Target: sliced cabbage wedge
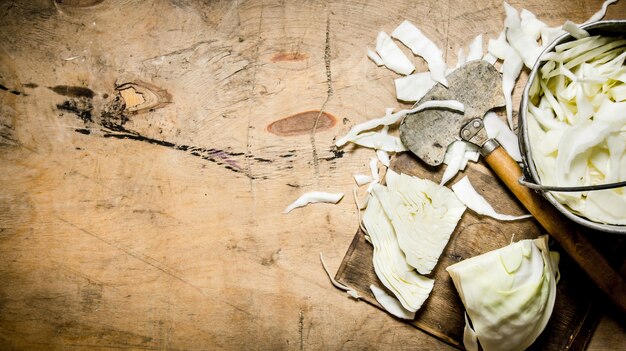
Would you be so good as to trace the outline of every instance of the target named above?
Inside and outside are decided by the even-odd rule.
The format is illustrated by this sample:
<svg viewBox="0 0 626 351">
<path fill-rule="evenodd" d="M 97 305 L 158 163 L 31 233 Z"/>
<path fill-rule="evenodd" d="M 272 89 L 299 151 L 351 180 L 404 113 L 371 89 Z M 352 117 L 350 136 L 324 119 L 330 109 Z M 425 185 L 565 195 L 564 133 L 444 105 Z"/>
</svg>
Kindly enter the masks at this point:
<svg viewBox="0 0 626 351">
<path fill-rule="evenodd" d="M 373 188 L 373 195 L 381 204 L 395 231 L 399 245 L 406 258 L 407 263 L 422 274 L 429 274 L 435 266 L 452 233 L 466 208 L 450 189 L 428 180 L 418 178 L 388 170 L 386 175 L 387 187 L 378 186 Z"/>
<path fill-rule="evenodd" d="M 373 256 L 373 262 L 375 273 L 383 285 L 395 295 L 404 309 L 411 313 L 417 311 L 427 299 L 434 285 L 434 281 L 417 273 L 414 268 L 407 264 L 404 254 L 400 248 L 393 226 L 377 197 L 371 196 L 363 216 L 363 223 L 374 249 Z M 373 189 L 386 188 L 379 184 L 374 184 Z"/>
<path fill-rule="evenodd" d="M 547 235 L 534 240 L 523 240 L 484 254 L 470 258 L 450 266 L 447 269 L 466 309 L 467 317 L 464 338 L 468 350 L 476 350 L 475 339 L 484 351 L 492 350 L 507 351 L 523 350 L 529 347 L 543 331 L 552 313 L 556 296 L 556 285 L 558 277 L 558 254 L 549 252 Z"/>
</svg>

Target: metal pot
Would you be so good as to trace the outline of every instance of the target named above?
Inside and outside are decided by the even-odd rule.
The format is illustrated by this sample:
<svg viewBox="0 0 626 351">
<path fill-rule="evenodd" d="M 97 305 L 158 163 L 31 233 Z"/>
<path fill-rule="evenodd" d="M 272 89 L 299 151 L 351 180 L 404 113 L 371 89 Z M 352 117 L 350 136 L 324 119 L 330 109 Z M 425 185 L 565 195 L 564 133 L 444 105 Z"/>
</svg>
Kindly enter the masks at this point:
<svg viewBox="0 0 626 351">
<path fill-rule="evenodd" d="M 537 73 L 545 62 L 540 59 L 535 64 L 530 74 L 521 99 L 519 119 L 520 127 L 520 136 L 519 140 L 524 166 L 524 176 L 529 182 L 521 181 L 522 183 L 530 187 L 535 188 L 554 206 L 567 217 L 575 222 L 587 227 L 604 232 L 626 234 L 626 225 L 618 225 L 606 224 L 593 221 L 578 215 L 556 200 L 550 191 L 553 187 L 542 186 L 540 179 L 531 154 L 531 148 L 527 125 L 527 109 L 529 97 L 529 91 L 533 82 L 537 77 Z M 592 35 L 613 36 L 626 36 L 626 20 L 607 20 L 587 24 L 580 27 Z M 541 56 L 553 50 L 558 45 L 575 39 L 569 34 L 565 34 L 558 38 L 544 50 Z M 624 186 L 622 183 L 605 186 L 595 187 L 590 191 L 619 186 Z"/>
</svg>

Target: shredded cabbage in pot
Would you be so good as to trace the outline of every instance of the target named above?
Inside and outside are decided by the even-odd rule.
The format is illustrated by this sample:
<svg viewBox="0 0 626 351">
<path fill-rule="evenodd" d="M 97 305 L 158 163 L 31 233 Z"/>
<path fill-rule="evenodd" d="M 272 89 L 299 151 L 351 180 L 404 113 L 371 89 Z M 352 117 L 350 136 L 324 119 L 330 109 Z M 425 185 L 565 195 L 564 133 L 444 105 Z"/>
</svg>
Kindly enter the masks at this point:
<svg viewBox="0 0 626 351">
<path fill-rule="evenodd" d="M 542 184 L 568 187 L 601 184 L 626 180 L 626 91 L 625 76 L 626 40 L 619 38 L 592 36 L 575 40 L 556 46 L 555 51 L 543 56 L 544 65 L 537 73 L 538 88 L 530 91 L 528 109 L 528 130 L 532 155 Z M 584 192 L 552 192 L 555 198 L 574 212 L 596 222 L 620 225 L 626 225 L 626 191 L 623 187 L 609 190 Z"/>
</svg>

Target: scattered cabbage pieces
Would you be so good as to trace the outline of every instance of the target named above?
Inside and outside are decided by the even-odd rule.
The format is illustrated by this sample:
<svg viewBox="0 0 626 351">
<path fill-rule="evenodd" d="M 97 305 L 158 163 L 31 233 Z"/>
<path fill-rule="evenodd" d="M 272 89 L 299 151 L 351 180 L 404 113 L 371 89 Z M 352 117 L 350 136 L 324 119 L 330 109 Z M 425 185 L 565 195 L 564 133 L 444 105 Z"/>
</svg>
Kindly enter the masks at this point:
<svg viewBox="0 0 626 351">
<path fill-rule="evenodd" d="M 574 23 L 568 21 L 563 26 L 549 27 L 528 10 L 523 9 L 519 12 L 505 1 L 504 6 L 506 17 L 504 23 L 504 29 L 497 39 L 490 39 L 488 43 L 488 53 L 502 61 L 501 71 L 503 75 L 503 93 L 505 98 L 507 119 L 510 128 L 514 130 L 512 95 L 517 80 L 524 66 L 531 70 L 543 50 L 559 36 L 569 31 L 575 36 L 584 35 Z M 617 0 L 606 0 L 599 11 L 594 14 L 586 23 L 599 20 L 605 15 L 607 7 Z"/>
<path fill-rule="evenodd" d="M 448 165 L 440 184 L 387 170 L 385 187 L 378 173 L 378 162 L 389 168 L 389 153 L 406 151 L 400 140 L 389 133 L 389 127 L 399 122 L 406 115 L 427 108 L 444 108 L 464 112 L 461 102 L 434 100 L 396 112 L 388 108 L 385 115 L 356 125 L 335 143 L 338 148 L 350 143 L 376 150 L 377 157 L 370 161 L 371 176 L 355 175 L 357 186 L 368 184 L 366 201 L 361 207 L 354 192 L 358 210 L 365 208 L 362 223 L 366 239 L 374 246 L 373 263 L 375 272 L 385 289 L 371 284 L 370 290 L 382 307 L 398 318 L 412 319 L 428 297 L 435 283 L 427 275 L 431 273 L 467 206 L 476 212 L 502 220 L 514 220 L 530 217 L 498 214 L 475 190 L 466 177 L 454 185 L 456 193 L 443 186 L 471 161 L 476 162 L 479 157 L 478 148 L 460 140 L 449 146 L 444 162 Z M 626 176 L 626 152 L 609 152 L 625 148 L 622 101 L 626 98 L 624 55 L 611 56 L 622 44 L 606 47 L 604 42 L 581 51 L 568 44 L 556 50 L 560 55 L 551 58 L 543 83 L 534 87 L 534 93 L 545 92 L 529 106 L 536 119 L 530 125 L 545 141 L 535 151 L 553 157 L 549 162 L 557 163 L 556 149 L 570 122 L 588 123 L 600 136 L 575 130 L 569 140 L 581 138 L 580 143 L 567 146 L 561 164 L 575 175 L 585 174 L 587 179 L 623 180 Z M 462 261 L 447 268 L 467 310 L 464 343 L 468 350 L 498 350 L 521 350 L 531 345 L 545 328 L 554 306 L 558 273 L 558 254 L 548 251 L 547 236 L 532 240 L 526 240 Z M 557 37 L 567 32 L 589 43 L 596 40 L 570 22 L 561 27 L 549 27 L 524 8 L 520 12 L 504 1 L 505 19 L 504 28 L 499 37 L 488 41 L 487 52 L 483 54 L 483 36 L 478 34 L 466 49 L 458 48 L 456 69 L 470 60 L 482 59 L 494 64 L 500 62 L 508 126 L 493 111 L 484 116 L 485 128 L 489 137 L 498 140 L 517 162 L 522 160 L 514 129 L 512 95 L 521 70 L 532 68 L 542 51 Z M 436 84 L 448 85 L 445 76 L 453 70 L 446 65 L 441 50 L 412 23 L 404 21 L 389 35 L 384 32 L 378 34 L 375 51 L 368 48 L 367 55 L 377 66 L 385 66 L 402 76 L 394 80 L 398 101 L 417 102 Z M 586 196 L 588 212 L 600 212 L 609 217 L 626 219 L 626 198 L 614 191 L 598 191 Z M 428 72 L 415 72 L 415 66 L 394 41 L 398 40 L 428 64 Z M 589 65 L 580 58 L 601 47 L 601 65 Z M 583 99 L 609 89 L 611 102 Z M 604 16 L 607 6 L 617 0 L 608 0 L 587 22 L 599 20 Z M 584 171 L 577 160 L 583 156 L 592 171 Z M 591 117 L 597 106 L 603 107 L 599 117 Z M 600 203 L 611 203 L 610 209 L 600 209 Z M 581 112 L 577 114 L 571 107 L 577 105 Z"/>
<path fill-rule="evenodd" d="M 443 54 L 436 44 L 434 43 L 419 30 L 415 25 L 410 22 L 405 20 L 392 32 L 392 36 L 400 41 L 408 47 L 416 55 L 423 57 L 427 63 L 429 68 L 430 74 L 433 80 L 438 82 L 447 87 L 448 83 L 445 77 L 446 69 L 446 64 L 443 58 Z"/>
<path fill-rule="evenodd" d="M 299 207 L 302 207 L 312 203 L 337 203 L 343 198 L 344 194 L 342 193 L 331 193 L 325 192 L 315 191 L 313 192 L 308 192 L 303 194 L 297 199 L 289 205 L 286 208 L 282 213 L 286 214 Z"/>
<path fill-rule="evenodd" d="M 556 296 L 556 285 L 558 278 L 558 253 L 548 251 L 547 235 L 533 240 L 523 240 L 484 254 L 470 258 L 450 266 L 447 269 L 466 309 L 466 326 L 464 332 L 464 342 L 466 349 L 470 351 L 479 350 L 478 345 L 485 351 L 495 350 L 502 351 L 524 350 L 534 342 L 544 329 L 552 313 Z"/>
<path fill-rule="evenodd" d="M 568 187 L 592 185 L 626 181 L 626 99 L 626 67 L 624 63 L 626 56 L 626 39 L 614 37 L 587 36 L 577 33 L 582 38 L 555 46 L 555 51 L 545 54 L 542 58 L 545 62 L 539 71 L 529 94 L 528 129 L 532 155 L 542 184 Z M 551 192 L 555 198 L 574 212 L 596 222 L 620 225 L 626 225 L 626 189 L 622 188 L 584 192 Z"/>
</svg>

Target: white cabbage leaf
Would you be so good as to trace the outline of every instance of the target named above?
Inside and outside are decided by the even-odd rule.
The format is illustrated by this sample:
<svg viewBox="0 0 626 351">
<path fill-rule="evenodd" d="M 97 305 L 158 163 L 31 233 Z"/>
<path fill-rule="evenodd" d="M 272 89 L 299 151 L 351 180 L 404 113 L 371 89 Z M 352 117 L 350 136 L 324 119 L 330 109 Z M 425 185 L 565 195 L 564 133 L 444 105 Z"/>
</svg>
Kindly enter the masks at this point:
<svg viewBox="0 0 626 351">
<path fill-rule="evenodd" d="M 354 174 L 353 177 L 354 178 L 357 185 L 360 186 L 367 184 L 373 181 L 373 177 L 369 175 L 359 174 Z"/>
<path fill-rule="evenodd" d="M 369 164 L 372 177 L 375 183 L 380 181 L 380 177 L 378 167 L 378 159 L 376 158 L 371 158 Z"/>
<path fill-rule="evenodd" d="M 506 2 L 504 2 L 504 6 L 506 15 L 505 22 L 505 31 L 507 41 L 520 57 L 524 63 L 528 68 L 532 68 L 535 62 L 541 53 L 542 49 L 536 40 L 536 28 L 529 28 L 528 21 L 533 22 L 531 17 L 527 12 L 524 12 L 525 21 L 523 24 L 522 20 L 518 11 L 511 6 Z M 526 28 L 521 27 L 524 24 Z M 533 25 L 537 25 L 536 21 Z M 506 61 L 506 57 L 502 59 Z"/>
<path fill-rule="evenodd" d="M 587 23 L 594 22 L 600 20 L 605 16 L 608 6 L 612 4 L 617 2 L 619 0 L 606 0 L 603 4 L 600 10 L 598 11 L 594 14 L 586 21 L 584 22 Z"/>
<path fill-rule="evenodd" d="M 401 141 L 399 137 L 393 136 L 385 133 L 377 132 L 365 132 L 358 135 L 350 141 L 353 143 L 361 146 L 378 150 L 382 150 L 390 152 L 398 152 L 407 151 L 407 149 Z"/>
<path fill-rule="evenodd" d="M 626 198 L 623 187 L 618 189 L 611 189 L 592 191 L 587 194 L 585 213 L 590 219 L 602 222 L 607 222 L 618 225 L 626 225 Z"/>
<path fill-rule="evenodd" d="M 403 77 L 398 78 L 394 80 L 397 100 L 412 102 L 421 100 L 436 83 L 431 77 L 429 72 L 419 72 Z"/>
<path fill-rule="evenodd" d="M 483 121 L 485 129 L 489 138 L 497 140 L 500 144 L 516 162 L 521 162 L 521 153 L 519 147 L 519 141 L 517 135 L 511 130 L 507 124 L 503 122 L 495 112 L 491 111 L 484 116 Z"/>
<path fill-rule="evenodd" d="M 351 297 L 357 300 L 361 298 L 361 297 L 355 289 L 347 286 L 337 281 L 332 277 L 323 257 L 323 255 L 320 251 L 320 260 L 324 270 L 332 284 L 339 289 L 344 291 Z"/>
<path fill-rule="evenodd" d="M 499 35 L 496 39 L 490 39 L 488 43 L 488 52 L 500 60 L 504 60 L 508 55 L 511 49 L 510 45 L 506 42 L 506 28 Z"/>
<path fill-rule="evenodd" d="M 296 208 L 305 206 L 312 203 L 332 203 L 336 204 L 343 198 L 344 194 L 342 193 L 331 193 L 325 192 L 316 191 L 305 193 L 289 205 L 286 208 L 283 213 L 286 214 L 290 212 Z"/>
<path fill-rule="evenodd" d="M 498 220 L 505 221 L 518 220 L 533 217 L 530 215 L 514 216 L 497 213 L 484 197 L 479 194 L 472 185 L 467 176 L 465 176 L 451 187 L 459 200 L 473 211 L 479 214 L 491 217 Z"/>
<path fill-rule="evenodd" d="M 444 163 L 447 165 L 439 185 L 444 185 L 450 180 L 463 168 L 467 161 L 465 158 L 466 148 L 466 142 L 462 141 L 456 141 L 448 146 L 446 153 L 444 157 Z"/>
<path fill-rule="evenodd" d="M 402 51 L 386 32 L 380 31 L 377 37 L 376 48 L 376 52 L 386 67 L 399 74 L 406 75 L 411 74 L 415 69 L 415 67 Z M 373 61 L 376 59 L 371 57 Z"/>
<path fill-rule="evenodd" d="M 381 149 L 376 149 L 376 153 L 377 157 L 381 164 L 382 164 L 386 167 L 390 167 L 390 160 L 389 151 Z M 390 126 L 386 125 L 381 129 L 381 133 L 385 135 L 388 135 L 389 129 L 389 127 Z M 399 138 L 397 138 L 397 143 L 398 143 L 403 146 L 402 147 L 406 149 L 402 143 Z M 393 112 L 389 109 L 389 113 Z M 396 142 L 395 139 L 394 138 L 394 142 Z"/>
<path fill-rule="evenodd" d="M 512 93 L 515 86 L 515 83 L 520 74 L 523 67 L 523 60 L 512 48 L 505 60 L 501 68 L 502 70 L 503 80 L 502 87 L 505 100 L 507 119 L 509 125 L 511 129 L 514 129 L 514 125 L 512 117 L 513 112 L 512 99 Z"/>
<path fill-rule="evenodd" d="M 493 39 L 489 40 L 488 51 L 494 56 L 503 61 L 501 68 L 502 74 L 502 89 L 505 100 L 507 119 L 509 126 L 513 129 L 512 111 L 513 113 L 512 94 L 516 81 L 519 76 L 524 65 L 522 58 L 513 47 L 511 47 L 507 41 L 507 36 L 508 28 L 505 29 L 496 40 Z M 514 13 L 510 14 L 507 18 L 510 22 L 514 22 L 510 25 L 520 24 L 519 19 L 515 20 L 514 16 L 518 13 L 513 9 Z M 505 8 L 511 8 L 507 3 Z"/>
<path fill-rule="evenodd" d="M 467 58 L 466 56 L 463 48 L 459 48 L 457 52 L 457 62 L 455 67 L 453 68 L 448 68 L 446 72 L 446 75 L 452 72 L 463 65 L 467 62 Z"/>
<path fill-rule="evenodd" d="M 497 57 L 493 56 L 491 53 L 487 52 L 483 57 L 482 59 L 486 61 L 492 65 L 496 65 L 495 64 L 497 61 Z"/>
<path fill-rule="evenodd" d="M 380 56 L 374 51 L 369 48 L 367 48 L 367 56 L 378 66 L 383 66 L 384 64 L 384 62 Z"/>
<path fill-rule="evenodd" d="M 570 35 L 576 39 L 581 39 L 590 36 L 588 32 L 585 30 L 580 28 L 574 23 L 568 20 L 563 25 L 563 30 L 567 31 Z"/>
<path fill-rule="evenodd" d="M 476 333 L 473 329 L 470 323 L 467 314 L 468 313 L 464 313 L 465 323 L 463 338 L 463 343 L 467 351 L 479 351 L 478 341 Z"/>
<path fill-rule="evenodd" d="M 397 39 L 410 49 L 414 54 L 423 58 L 427 62 L 432 79 L 447 87 L 448 83 L 445 77 L 446 69 L 446 64 L 443 57 L 443 52 L 411 22 L 405 20 L 392 32 L 391 36 Z"/>
<path fill-rule="evenodd" d="M 481 33 L 480 35 L 476 36 L 473 40 L 469 45 L 468 49 L 468 53 L 466 57 L 466 61 L 480 60 L 483 56 L 483 37 Z"/>
<path fill-rule="evenodd" d="M 479 149 L 476 145 L 469 143 L 465 142 L 465 151 L 462 158 L 458 171 L 450 176 L 451 180 L 459 171 L 464 171 L 469 161 L 476 163 L 480 157 L 480 153 Z M 449 166 L 457 162 L 455 152 L 450 152 L 451 150 L 450 145 L 444 157 L 443 163 Z M 442 175 L 442 180 L 449 176 L 443 177 Z M 456 143 L 461 141 L 455 141 Z M 444 184 L 450 181 L 448 180 Z"/>
<path fill-rule="evenodd" d="M 533 38 L 537 41 L 540 37 L 542 28 L 546 27 L 547 25 L 541 21 L 531 12 L 523 8 L 520 14 L 520 25 L 523 32 L 528 36 Z"/>
<path fill-rule="evenodd" d="M 385 167 L 389 167 L 390 165 L 390 157 L 388 151 L 382 150 L 376 150 L 376 154 L 378 159 Z"/>
</svg>

